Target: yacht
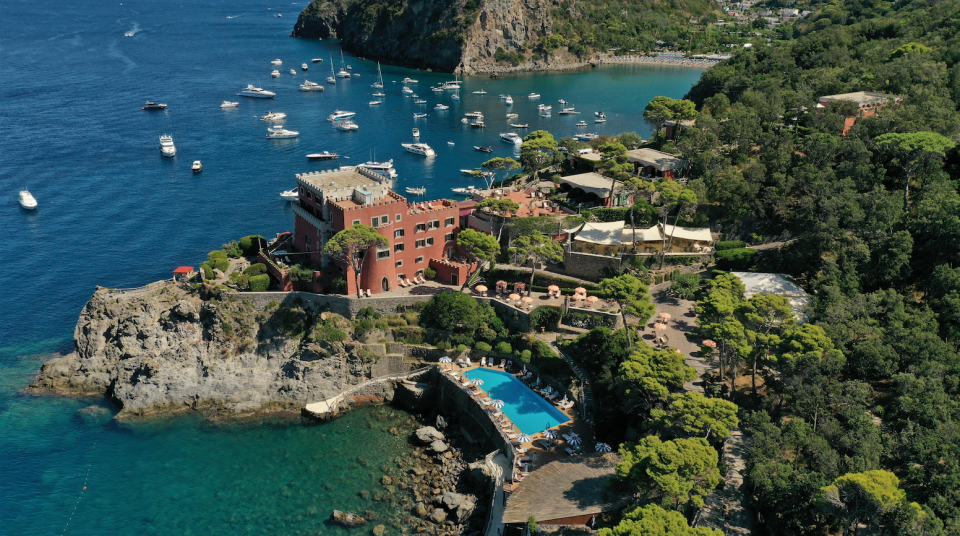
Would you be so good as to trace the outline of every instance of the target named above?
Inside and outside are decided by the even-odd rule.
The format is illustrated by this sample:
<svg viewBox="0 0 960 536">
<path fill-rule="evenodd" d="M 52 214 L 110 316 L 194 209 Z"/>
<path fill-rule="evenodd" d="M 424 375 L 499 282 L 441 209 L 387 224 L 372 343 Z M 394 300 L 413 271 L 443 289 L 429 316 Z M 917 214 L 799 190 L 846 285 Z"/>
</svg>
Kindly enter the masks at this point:
<svg viewBox="0 0 960 536">
<path fill-rule="evenodd" d="M 364 168 L 389 178 L 397 178 L 397 173 L 393 166 L 393 159 L 385 162 L 369 161 L 365 163 L 357 165 L 358 168 Z"/>
<path fill-rule="evenodd" d="M 280 195 L 281 200 L 286 201 L 298 201 L 299 195 L 298 187 L 290 190 L 281 192 Z"/>
<path fill-rule="evenodd" d="M 353 122 L 349 120 L 345 120 L 336 124 L 336 128 L 343 131 L 349 131 L 358 130 L 359 127 Z"/>
<path fill-rule="evenodd" d="M 502 141 L 516 145 L 521 145 L 523 142 L 521 137 L 514 133 L 501 133 L 500 137 Z"/>
<path fill-rule="evenodd" d="M 378 105 L 382 104 L 382 101 L 380 100 L 376 100 L 372 101 L 370 101 L 369 100 L 368 105 Z"/>
<path fill-rule="evenodd" d="M 312 63 L 318 63 L 324 61 L 320 58 L 314 58 L 313 60 L 312 58 Z"/>
<path fill-rule="evenodd" d="M 485 145 L 481 146 L 473 146 L 476 151 L 488 153 L 492 153 L 493 151 L 492 147 L 488 145 Z"/>
<path fill-rule="evenodd" d="M 142 110 L 163 110 L 168 106 L 163 103 L 156 103 L 148 100 L 142 108 Z"/>
<path fill-rule="evenodd" d="M 276 93 L 259 88 L 252 85 L 249 85 L 239 93 L 236 95 L 240 96 L 256 98 L 275 98 Z"/>
<path fill-rule="evenodd" d="M 587 123 L 585 121 L 581 120 L 574 125 L 577 127 L 586 127 L 587 125 Z"/>
<path fill-rule="evenodd" d="M 595 119 L 595 123 L 604 123 L 608 120 L 607 119 L 603 117 L 600 117 Z"/>
<path fill-rule="evenodd" d="M 595 111 L 595 116 L 599 118 L 604 118 L 605 120 L 605 116 L 604 112 L 600 111 L 596 112 Z"/>
<path fill-rule="evenodd" d="M 528 99 L 538 99 L 542 96 L 540 94 L 536 93 L 531 93 L 528 95 Z"/>
<path fill-rule="evenodd" d="M 463 114 L 467 117 L 483 118 L 483 116 L 482 112 L 478 111 L 473 111 L 475 112 L 470 112 Z"/>
<path fill-rule="evenodd" d="M 332 153 L 327 151 L 324 151 L 320 153 L 307 154 L 306 157 L 310 160 L 327 160 L 336 159 L 340 156 L 336 153 Z"/>
<path fill-rule="evenodd" d="M 419 138 L 420 134 L 420 132 L 419 128 L 413 128 L 412 130 L 412 134 L 414 138 Z"/>
<path fill-rule="evenodd" d="M 351 76 L 350 72 L 345 68 L 343 58 L 343 54 L 341 49 L 341 69 L 336 73 L 336 77 L 341 78 L 350 78 Z"/>
<path fill-rule="evenodd" d="M 305 79 L 305 82 L 299 86 L 299 90 L 307 92 L 312 91 L 325 91 L 324 86 L 310 81 Z"/>
<path fill-rule="evenodd" d="M 443 91 L 443 87 L 432 87 L 431 90 L 435 92 L 441 92 Z"/>
<path fill-rule="evenodd" d="M 401 90 L 402 93 L 405 94 L 413 94 L 413 90 L 406 86 L 403 86 Z"/>
<path fill-rule="evenodd" d="M 581 112 L 577 112 L 573 107 L 565 107 L 567 108 L 562 108 L 559 113 L 559 114 L 564 115 L 571 115 L 578 114 Z"/>
<path fill-rule="evenodd" d="M 286 117 L 286 113 L 276 113 L 268 111 L 267 114 L 263 115 L 260 119 L 263 121 L 283 121 Z"/>
<path fill-rule="evenodd" d="M 302 71 L 307 71 L 309 67 L 308 66 L 306 63 L 302 63 L 301 68 Z"/>
<path fill-rule="evenodd" d="M 278 78 L 280 77 L 280 73 L 279 70 L 274 70 L 271 72 L 271 76 L 274 78 Z"/>
<path fill-rule="evenodd" d="M 283 139 L 296 138 L 300 133 L 296 131 L 286 130 L 280 125 L 276 125 L 269 127 L 266 137 L 269 139 Z"/>
<path fill-rule="evenodd" d="M 558 102 L 562 105 L 568 104 L 566 103 L 568 102 L 563 99 L 559 99 Z"/>
<path fill-rule="evenodd" d="M 402 80 L 402 83 L 407 84 L 413 84 L 418 83 L 418 80 L 412 79 L 408 77 L 407 77 Z"/>
<path fill-rule="evenodd" d="M 200 160 L 198 160 L 193 162 L 191 168 L 194 174 L 199 173 L 202 171 L 202 164 Z"/>
<path fill-rule="evenodd" d="M 574 135 L 573 138 L 581 141 L 588 142 L 594 140 L 600 136 L 595 132 L 592 133 L 583 133 L 578 135 Z"/>
<path fill-rule="evenodd" d="M 472 92 L 473 94 L 478 95 L 483 95 L 487 94 L 487 92 L 481 89 L 482 90 L 477 90 Z"/>
<path fill-rule="evenodd" d="M 410 187 L 406 187 L 405 189 L 407 194 L 422 196 L 426 194 L 426 189 L 423 187 L 418 188 Z"/>
<path fill-rule="evenodd" d="M 537 106 L 539 110 L 551 110 L 553 106 L 549 105 L 541 104 Z"/>
<path fill-rule="evenodd" d="M 423 118 L 427 117 L 428 114 L 424 113 L 414 113 L 413 116 L 416 119 Z"/>
<path fill-rule="evenodd" d="M 334 70 L 332 58 L 332 54 L 330 58 L 331 76 L 327 77 L 326 80 L 327 82 L 332 84 L 336 84 L 336 78 L 333 76 L 335 75 Z"/>
<path fill-rule="evenodd" d="M 277 66 L 282 65 L 282 63 L 281 59 L 276 59 L 272 61 L 271 64 Z"/>
<path fill-rule="evenodd" d="M 475 191 L 477 191 L 476 187 L 470 186 L 469 186 L 465 188 L 453 188 L 452 190 L 454 193 L 463 195 L 464 194 L 471 194 Z"/>
<path fill-rule="evenodd" d="M 456 143 L 452 141 L 448 141 L 447 144 L 451 146 L 454 146 L 455 144 Z"/>
<path fill-rule="evenodd" d="M 442 86 L 443 89 L 448 90 L 459 90 L 461 87 L 461 83 L 457 78 L 455 81 L 445 82 Z"/>
<path fill-rule="evenodd" d="M 385 95 L 382 91 L 378 91 L 373 94 L 373 96 L 378 97 L 384 97 Z"/>
<path fill-rule="evenodd" d="M 223 101 L 220 107 L 225 109 L 228 108 L 234 108 L 238 107 L 239 103 L 238 101 Z"/>
<path fill-rule="evenodd" d="M 355 112 L 335 110 L 327 119 L 329 121 L 336 121 L 349 118 L 355 116 L 356 114 Z"/>
<path fill-rule="evenodd" d="M 419 96 L 415 93 L 414 93 L 410 95 L 412 98 L 417 99 Z"/>
<path fill-rule="evenodd" d="M 508 95 L 505 100 L 505 104 L 508 105 L 508 106 L 513 104 L 513 100 L 511 96 L 509 95 Z"/>
<path fill-rule="evenodd" d="M 296 70 L 294 69 L 290 69 L 289 73 L 290 71 L 291 76 L 296 76 L 297 74 Z"/>
<path fill-rule="evenodd" d="M 507 98 L 507 95 L 503 94 L 501 94 L 497 97 L 502 100 Z"/>
<path fill-rule="evenodd" d="M 167 157 L 172 157 L 176 156 L 176 149 L 171 135 L 161 135 L 159 139 L 160 139 L 160 149 L 162 156 Z"/>
<path fill-rule="evenodd" d="M 383 82 L 381 68 L 379 61 L 378 64 L 378 81 L 371 85 L 371 87 L 379 89 L 383 89 Z"/>
<path fill-rule="evenodd" d="M 469 124 L 473 128 L 485 128 L 485 124 L 483 120 L 478 118 Z"/>
<path fill-rule="evenodd" d="M 410 144 L 401 144 L 407 151 L 416 154 L 423 156 L 430 157 L 436 156 L 435 151 L 428 145 L 424 143 L 414 143 Z"/>
<path fill-rule="evenodd" d="M 436 110 L 445 110 L 449 109 L 449 106 L 438 103 L 434 108 Z"/>
<path fill-rule="evenodd" d="M 416 105 L 417 104 L 426 104 L 427 102 L 426 100 L 422 99 L 418 99 L 414 101 Z"/>
<path fill-rule="evenodd" d="M 513 128 L 529 128 L 529 124 L 511 124 L 509 125 Z"/>
<path fill-rule="evenodd" d="M 24 189 L 19 192 L 18 202 L 24 209 L 29 210 L 34 210 L 38 205 L 37 201 L 27 189 Z"/>
</svg>

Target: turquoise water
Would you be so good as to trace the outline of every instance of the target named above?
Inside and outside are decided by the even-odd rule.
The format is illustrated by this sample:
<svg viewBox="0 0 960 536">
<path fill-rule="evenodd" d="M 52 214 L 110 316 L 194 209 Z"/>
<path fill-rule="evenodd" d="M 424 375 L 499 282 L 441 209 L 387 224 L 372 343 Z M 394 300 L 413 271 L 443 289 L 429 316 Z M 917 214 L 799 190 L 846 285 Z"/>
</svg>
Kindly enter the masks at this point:
<svg viewBox="0 0 960 536">
<path fill-rule="evenodd" d="M 491 398 L 504 401 L 503 412 L 507 415 L 520 431 L 528 435 L 532 435 L 572 420 L 558 409 L 512 375 L 505 372 L 482 368 L 478 368 L 465 373 L 470 380 L 479 379 L 484 382 L 481 388 L 488 393 Z"/>
</svg>

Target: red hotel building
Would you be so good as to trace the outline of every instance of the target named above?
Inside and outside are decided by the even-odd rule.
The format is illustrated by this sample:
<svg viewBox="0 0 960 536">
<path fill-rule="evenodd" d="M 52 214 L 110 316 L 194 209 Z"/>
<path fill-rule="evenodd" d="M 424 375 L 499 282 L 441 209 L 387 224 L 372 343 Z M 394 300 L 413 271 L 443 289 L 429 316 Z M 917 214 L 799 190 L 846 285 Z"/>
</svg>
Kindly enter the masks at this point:
<svg viewBox="0 0 960 536">
<path fill-rule="evenodd" d="M 436 281 L 459 285 L 468 272 L 468 266 L 451 260 L 456 249 L 459 211 L 457 204 L 446 200 L 412 203 L 389 189 L 387 178 L 362 167 L 300 174 L 296 176 L 299 187 L 299 203 L 292 206 L 295 216 L 294 247 L 300 252 L 310 252 L 309 258 L 325 272 L 332 269 L 338 270 L 347 282 L 347 294 L 355 294 L 358 286 L 351 268 L 322 254 L 322 249 L 326 242 L 339 231 L 358 223 L 375 228 L 388 240 L 389 247 L 367 253 L 360 281 L 362 289 L 377 293 L 397 288 L 399 280 L 423 275 L 428 266 L 437 271 Z"/>
</svg>

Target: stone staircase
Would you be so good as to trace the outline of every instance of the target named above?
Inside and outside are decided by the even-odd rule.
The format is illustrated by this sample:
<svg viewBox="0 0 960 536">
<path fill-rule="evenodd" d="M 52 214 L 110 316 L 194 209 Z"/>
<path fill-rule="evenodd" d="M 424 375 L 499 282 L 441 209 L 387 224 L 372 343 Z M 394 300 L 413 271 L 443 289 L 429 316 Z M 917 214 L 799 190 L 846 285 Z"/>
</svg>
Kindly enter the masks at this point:
<svg viewBox="0 0 960 536">
<path fill-rule="evenodd" d="M 587 424 L 592 426 L 594 423 L 594 416 L 595 406 L 592 388 L 592 383 L 590 374 L 585 370 L 579 362 L 568 356 L 560 350 L 554 342 L 549 344 L 564 360 L 576 375 L 580 383 L 581 399 L 581 416 Z"/>
</svg>

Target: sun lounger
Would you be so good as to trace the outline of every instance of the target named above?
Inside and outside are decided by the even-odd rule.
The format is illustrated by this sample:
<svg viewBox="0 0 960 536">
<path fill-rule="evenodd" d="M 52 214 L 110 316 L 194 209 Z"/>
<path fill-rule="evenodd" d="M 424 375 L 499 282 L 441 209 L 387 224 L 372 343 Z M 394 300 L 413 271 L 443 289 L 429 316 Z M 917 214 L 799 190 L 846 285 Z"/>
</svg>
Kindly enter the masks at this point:
<svg viewBox="0 0 960 536">
<path fill-rule="evenodd" d="M 571 408 L 575 405 L 575 402 L 571 400 L 572 401 L 568 401 L 565 403 L 560 404 L 560 409 L 565 410 L 567 410 Z"/>
<path fill-rule="evenodd" d="M 504 368 L 506 363 L 506 361 L 505 359 L 501 359 L 499 366 L 499 368 Z"/>
<path fill-rule="evenodd" d="M 575 451 L 569 447 L 565 447 L 564 450 L 570 455 L 575 455 L 576 453 L 576 451 Z"/>
<path fill-rule="evenodd" d="M 534 455 L 528 456 L 523 456 L 517 459 L 521 462 L 535 462 L 537 458 L 535 454 Z"/>
<path fill-rule="evenodd" d="M 558 392 L 554 392 L 544 397 L 549 401 L 551 401 L 559 396 L 559 394 Z"/>
<path fill-rule="evenodd" d="M 467 365 L 468 366 L 472 366 L 472 365 L 471 361 L 469 357 L 467 357 L 466 356 L 465 361 Z"/>
<path fill-rule="evenodd" d="M 507 361 L 506 368 L 506 370 L 510 370 L 513 366 L 513 364 L 512 359 L 511 361 Z"/>
<path fill-rule="evenodd" d="M 525 454 L 527 453 L 529 449 L 523 448 L 518 448 L 514 450 L 519 454 Z"/>
<path fill-rule="evenodd" d="M 556 447 L 556 445 L 542 439 L 538 441 L 539 446 L 544 449 L 548 451 L 553 451 Z"/>
<path fill-rule="evenodd" d="M 572 437 L 574 437 L 570 435 L 565 433 L 563 434 L 561 434 L 561 435 L 565 441 L 569 442 Z"/>
</svg>

